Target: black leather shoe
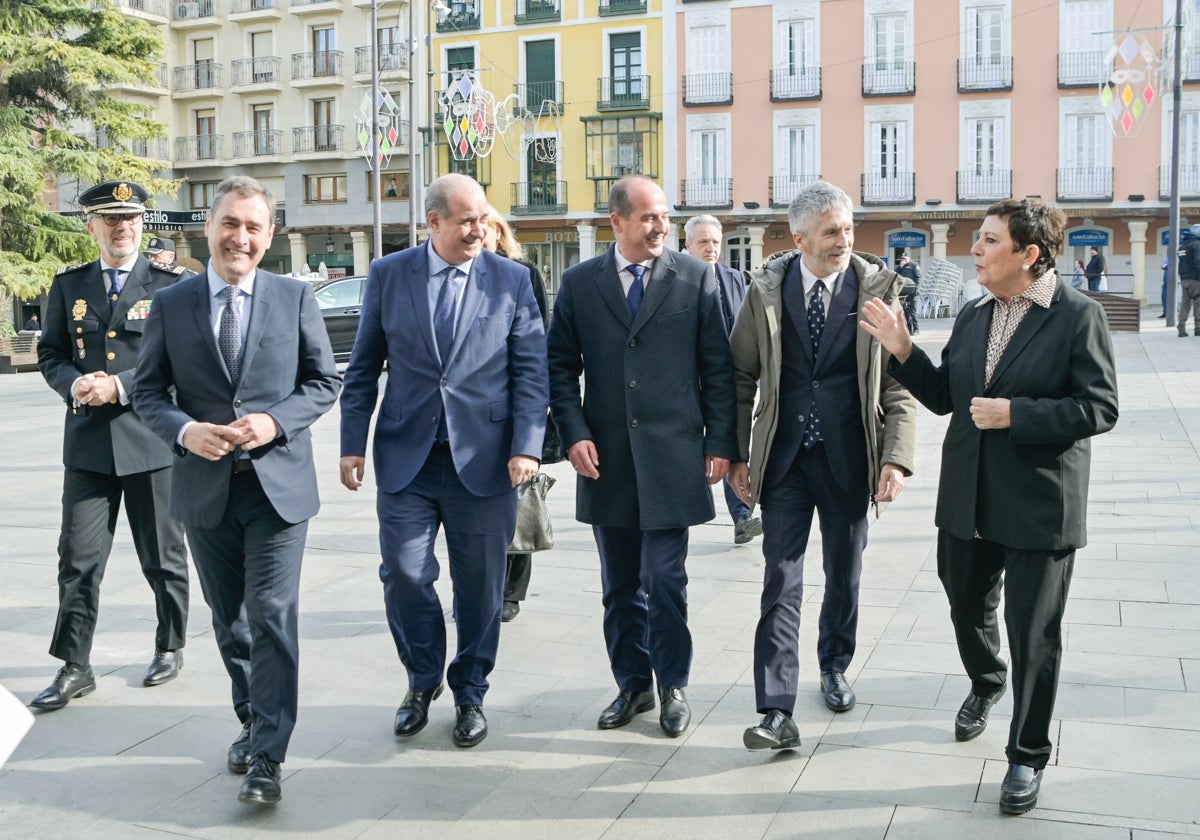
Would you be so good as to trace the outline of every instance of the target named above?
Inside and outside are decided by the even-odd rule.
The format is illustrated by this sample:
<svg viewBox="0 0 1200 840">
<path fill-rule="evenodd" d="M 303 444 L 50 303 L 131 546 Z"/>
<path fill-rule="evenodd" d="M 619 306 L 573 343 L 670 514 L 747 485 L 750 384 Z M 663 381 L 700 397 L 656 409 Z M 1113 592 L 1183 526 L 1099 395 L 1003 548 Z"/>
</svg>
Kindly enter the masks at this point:
<svg viewBox="0 0 1200 840">
<path fill-rule="evenodd" d="M 628 691 L 622 690 L 608 707 L 599 716 L 597 724 L 599 729 L 610 729 L 622 727 L 629 723 L 636 714 L 648 711 L 656 707 L 653 691 Z"/>
<path fill-rule="evenodd" d="M 53 683 L 30 702 L 31 707 L 44 711 L 58 710 L 66 706 L 71 699 L 84 696 L 95 690 L 96 686 L 94 674 L 90 666 L 81 666 L 68 662 L 59 670 Z"/>
<path fill-rule="evenodd" d="M 661 704 L 660 715 L 660 725 L 663 731 L 670 737 L 677 737 L 685 731 L 690 722 L 691 713 L 683 688 L 659 688 L 659 696 Z"/>
<path fill-rule="evenodd" d="M 251 760 L 248 773 L 241 785 L 238 796 L 240 802 L 253 804 L 272 804 L 281 800 L 281 772 L 279 764 L 271 760 L 264 753 L 259 753 Z"/>
<path fill-rule="evenodd" d="M 174 679 L 178 674 L 183 665 L 183 655 L 182 650 L 171 651 L 156 649 L 154 657 L 143 680 L 143 686 L 156 686 Z"/>
<path fill-rule="evenodd" d="M 856 695 L 846 680 L 843 672 L 825 671 L 820 674 L 820 686 L 824 697 L 825 705 L 831 710 L 837 712 L 845 712 L 853 708 L 856 702 Z"/>
<path fill-rule="evenodd" d="M 394 731 L 396 735 L 401 737 L 414 735 L 422 730 L 426 726 L 428 718 L 428 708 L 432 700 L 437 699 L 442 693 L 444 685 L 440 683 L 432 692 L 426 691 L 409 691 L 397 711 L 394 723 Z"/>
<path fill-rule="evenodd" d="M 1001 786 L 999 802 L 999 810 L 1003 813 L 1017 815 L 1025 813 L 1036 806 L 1041 784 L 1042 771 L 1026 765 L 1010 764 Z"/>
<path fill-rule="evenodd" d="M 456 706 L 456 722 L 453 732 L 453 742 L 460 747 L 473 747 L 486 738 L 488 731 L 487 721 L 480 706 L 472 704 Z"/>
<path fill-rule="evenodd" d="M 228 769 L 235 774 L 246 774 L 249 768 L 252 747 L 251 738 L 251 723 L 245 723 L 239 735 L 231 745 L 228 751 L 227 762 Z"/>
<path fill-rule="evenodd" d="M 797 726 L 791 716 L 780 710 L 771 710 L 763 718 L 759 725 L 748 728 L 744 731 L 743 741 L 746 748 L 752 750 L 770 749 L 774 750 L 795 748 L 801 745 Z"/>
<path fill-rule="evenodd" d="M 972 690 L 958 711 L 955 721 L 955 739 L 961 742 L 971 740 L 979 736 L 986 729 L 990 708 L 1001 699 L 1005 692 L 1005 687 L 1001 685 L 1000 689 L 989 695 L 978 695 Z"/>
<path fill-rule="evenodd" d="M 501 618 L 502 622 L 510 622 L 520 613 L 520 606 L 519 602 L 513 601 L 505 601 L 503 605 Z"/>
</svg>

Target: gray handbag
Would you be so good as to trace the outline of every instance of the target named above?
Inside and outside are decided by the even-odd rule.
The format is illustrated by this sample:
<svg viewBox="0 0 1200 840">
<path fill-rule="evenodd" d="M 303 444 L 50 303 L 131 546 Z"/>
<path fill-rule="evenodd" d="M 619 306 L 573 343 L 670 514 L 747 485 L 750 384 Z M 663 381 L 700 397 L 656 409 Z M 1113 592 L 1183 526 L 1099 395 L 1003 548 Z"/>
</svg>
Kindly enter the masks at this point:
<svg viewBox="0 0 1200 840">
<path fill-rule="evenodd" d="M 527 553 L 551 549 L 554 545 L 553 529 L 545 496 L 557 480 L 544 473 L 538 473 L 517 487 L 516 521 L 514 535 L 508 553 Z"/>
</svg>

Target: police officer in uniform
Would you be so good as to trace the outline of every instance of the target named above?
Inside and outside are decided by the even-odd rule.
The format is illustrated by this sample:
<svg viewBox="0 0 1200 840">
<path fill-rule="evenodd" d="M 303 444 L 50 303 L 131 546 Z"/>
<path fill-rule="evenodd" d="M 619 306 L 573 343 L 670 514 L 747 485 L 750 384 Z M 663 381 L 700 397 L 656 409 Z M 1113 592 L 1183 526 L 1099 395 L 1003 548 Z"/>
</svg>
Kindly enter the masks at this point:
<svg viewBox="0 0 1200 840">
<path fill-rule="evenodd" d="M 175 243 L 170 239 L 165 237 L 157 236 L 151 238 L 145 251 L 145 255 L 150 262 L 173 269 L 177 266 Z"/>
<path fill-rule="evenodd" d="M 146 428 L 132 410 L 129 399 L 142 335 L 155 291 L 192 272 L 152 265 L 139 253 L 147 191 L 132 182 L 110 181 L 87 190 L 80 198 L 89 232 L 101 250 L 99 260 L 61 269 L 51 285 L 38 349 L 39 367 L 48 384 L 67 402 L 63 451 L 64 472 L 62 525 L 58 545 L 59 610 L 49 653 L 65 662 L 52 684 L 29 704 L 39 710 L 56 710 L 97 687 L 89 659 L 99 607 L 99 589 L 112 543 L 122 497 L 143 574 L 154 593 L 157 616 L 155 653 L 143 684 L 153 687 L 176 677 L 181 666 L 188 606 L 188 574 L 183 528 L 167 514 L 173 453 L 161 439 Z"/>
</svg>

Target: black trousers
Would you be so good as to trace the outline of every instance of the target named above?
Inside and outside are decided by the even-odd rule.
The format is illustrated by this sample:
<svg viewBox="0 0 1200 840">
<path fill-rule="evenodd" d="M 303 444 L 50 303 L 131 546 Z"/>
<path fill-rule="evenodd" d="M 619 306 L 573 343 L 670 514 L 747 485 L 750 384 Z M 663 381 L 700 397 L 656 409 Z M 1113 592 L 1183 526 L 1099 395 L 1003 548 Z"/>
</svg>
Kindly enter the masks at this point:
<svg viewBox="0 0 1200 840">
<path fill-rule="evenodd" d="M 1008 667 L 1001 657 L 997 611 L 1003 587 L 1014 709 L 1006 752 L 1009 762 L 1042 769 L 1048 762 L 1053 749 L 1049 734 L 1062 655 L 1062 626 L 1075 551 L 1030 551 L 1015 549 L 981 539 L 963 540 L 940 530 L 937 549 L 938 573 L 948 597 L 960 657 L 977 695 L 995 692 L 1004 685 Z"/>
<path fill-rule="evenodd" d="M 507 554 L 507 572 L 505 580 L 503 601 L 519 602 L 525 600 L 531 576 L 532 560 L 532 554 L 527 552 Z"/>
<path fill-rule="evenodd" d="M 112 547 L 119 510 L 123 499 L 141 569 L 155 597 L 157 621 L 155 644 L 157 649 L 174 650 L 184 647 L 189 597 L 188 569 L 183 527 L 167 514 L 172 470 L 166 469 L 120 476 L 73 469 L 65 470 L 62 499 L 62 521 L 58 547 L 59 610 L 49 653 L 63 661 L 88 665 L 98 616 L 100 587 Z"/>
</svg>

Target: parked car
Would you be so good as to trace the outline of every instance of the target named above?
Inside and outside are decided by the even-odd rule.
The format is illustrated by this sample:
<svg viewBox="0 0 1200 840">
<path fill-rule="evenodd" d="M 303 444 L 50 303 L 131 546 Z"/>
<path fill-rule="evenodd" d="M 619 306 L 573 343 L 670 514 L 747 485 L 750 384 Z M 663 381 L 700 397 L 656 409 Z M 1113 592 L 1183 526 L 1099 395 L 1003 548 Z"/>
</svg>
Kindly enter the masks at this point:
<svg viewBox="0 0 1200 840">
<path fill-rule="evenodd" d="M 314 285 L 314 291 L 332 346 L 335 362 L 348 362 L 358 328 L 367 276 L 356 275 L 322 281 Z"/>
</svg>

